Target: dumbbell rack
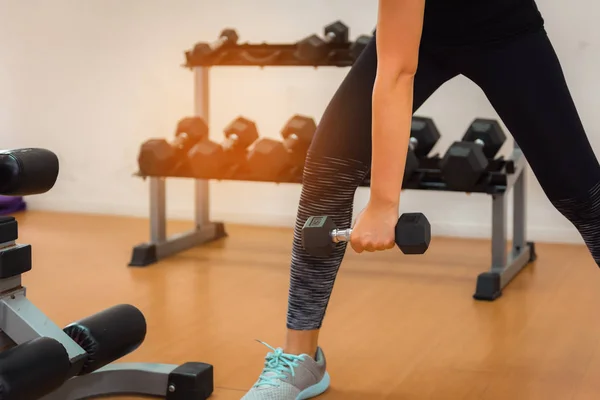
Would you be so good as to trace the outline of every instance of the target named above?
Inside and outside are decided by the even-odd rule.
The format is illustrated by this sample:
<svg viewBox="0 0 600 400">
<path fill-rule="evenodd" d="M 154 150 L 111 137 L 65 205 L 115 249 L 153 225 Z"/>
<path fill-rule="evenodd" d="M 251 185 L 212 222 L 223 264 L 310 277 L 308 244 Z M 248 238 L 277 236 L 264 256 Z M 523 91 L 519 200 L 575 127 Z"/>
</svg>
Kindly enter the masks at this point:
<svg viewBox="0 0 600 400">
<path fill-rule="evenodd" d="M 134 247 L 132 257 L 129 266 L 147 266 L 169 256 L 208 242 L 214 241 L 227 236 L 223 222 L 210 222 L 209 190 L 208 179 L 199 179 L 184 173 L 176 177 L 189 177 L 195 180 L 195 210 L 194 215 L 195 227 L 190 231 L 167 237 L 166 230 L 166 177 L 153 176 L 145 177 L 149 179 L 150 195 L 150 241 Z M 349 44 L 332 44 L 328 57 L 318 62 L 300 61 L 296 56 L 296 44 L 250 44 L 246 43 L 222 49 L 207 57 L 196 59 L 190 50 L 185 53 L 186 62 L 184 66 L 192 70 L 194 78 L 194 109 L 195 115 L 202 118 L 209 124 L 209 78 L 210 68 L 218 66 L 252 66 L 256 67 L 275 66 L 348 67 L 354 64 Z M 300 179 L 293 183 L 301 183 Z"/>
<path fill-rule="evenodd" d="M 526 241 L 526 161 L 520 148 L 516 145 L 509 159 L 498 159 L 491 162 L 486 175 L 471 192 L 492 195 L 492 235 L 491 268 L 478 276 L 474 299 L 492 301 L 500 296 L 504 287 L 529 263 L 536 259 L 534 243 Z M 150 199 L 150 241 L 134 247 L 130 266 L 146 266 L 177 253 L 227 236 L 224 223 L 210 220 L 209 190 L 208 177 L 195 177 L 186 173 L 174 177 L 187 177 L 195 180 L 195 227 L 190 231 L 166 237 L 166 177 L 156 176 L 143 177 L 149 179 Z M 209 73 L 212 66 L 278 66 L 347 67 L 353 64 L 349 45 L 335 45 L 328 58 L 318 63 L 303 63 L 295 58 L 295 45 L 243 44 L 225 49 L 205 59 L 196 60 L 187 52 L 185 66 L 194 72 L 194 113 L 209 123 Z M 451 191 L 442 180 L 439 168 L 440 157 L 436 155 L 422 160 L 419 168 L 411 178 L 403 183 L 403 189 Z M 513 247 L 507 252 L 507 194 L 513 189 Z M 279 182 L 301 183 L 301 176 L 292 173 L 288 178 Z M 369 187 L 368 178 L 361 186 Z M 228 179 L 244 180 L 237 177 Z"/>
</svg>

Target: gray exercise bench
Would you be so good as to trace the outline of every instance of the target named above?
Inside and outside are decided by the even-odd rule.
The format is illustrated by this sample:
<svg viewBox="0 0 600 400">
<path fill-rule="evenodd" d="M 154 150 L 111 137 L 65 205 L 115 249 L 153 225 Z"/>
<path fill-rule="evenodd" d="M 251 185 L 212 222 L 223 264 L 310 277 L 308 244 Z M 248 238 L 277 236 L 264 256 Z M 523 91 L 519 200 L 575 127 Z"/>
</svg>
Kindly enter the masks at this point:
<svg viewBox="0 0 600 400">
<path fill-rule="evenodd" d="M 31 245 L 17 244 L 17 221 L 11 217 L 0 217 L 0 349 L 0 398 L 4 400 L 74 400 L 121 395 L 143 396 L 173 400 L 207 400 L 213 392 L 213 366 L 202 363 L 188 363 L 179 365 L 133 363 L 111 364 L 116 360 L 130 353 L 140 346 L 146 336 L 146 322 L 142 313 L 135 307 L 124 304 L 113 307 L 72 324 L 62 330 L 26 297 L 26 289 L 22 286 L 21 275 L 31 269 Z M 64 293 L 64 302 L 69 302 L 68 293 Z"/>
</svg>

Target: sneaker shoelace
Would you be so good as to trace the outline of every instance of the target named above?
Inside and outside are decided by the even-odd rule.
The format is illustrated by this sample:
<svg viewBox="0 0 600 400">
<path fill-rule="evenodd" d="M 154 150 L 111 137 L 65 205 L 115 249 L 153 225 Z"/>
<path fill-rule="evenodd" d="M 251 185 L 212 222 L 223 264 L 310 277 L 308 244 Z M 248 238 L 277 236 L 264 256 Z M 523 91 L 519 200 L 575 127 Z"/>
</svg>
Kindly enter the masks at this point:
<svg viewBox="0 0 600 400">
<path fill-rule="evenodd" d="M 302 360 L 302 356 L 293 355 L 284 353 L 282 348 L 278 348 L 276 349 L 264 342 L 258 341 L 260 343 L 266 346 L 272 351 L 267 354 L 264 368 L 258 380 L 253 387 L 269 386 L 276 387 L 280 386 L 280 381 L 287 377 L 286 373 L 295 376 L 295 368 L 299 366 L 298 362 Z"/>
</svg>

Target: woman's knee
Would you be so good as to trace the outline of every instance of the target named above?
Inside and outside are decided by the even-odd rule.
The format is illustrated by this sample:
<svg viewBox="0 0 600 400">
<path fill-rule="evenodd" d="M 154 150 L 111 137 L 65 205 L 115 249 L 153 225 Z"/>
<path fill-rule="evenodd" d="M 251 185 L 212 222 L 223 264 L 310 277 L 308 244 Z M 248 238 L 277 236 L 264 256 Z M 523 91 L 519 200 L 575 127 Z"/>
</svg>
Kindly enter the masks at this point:
<svg viewBox="0 0 600 400">
<path fill-rule="evenodd" d="M 348 224 L 348 220 L 352 215 L 352 207 L 356 190 L 363 182 L 369 170 L 369 164 L 356 160 L 316 155 L 309 153 L 304 167 L 302 188 L 298 213 L 299 224 L 303 224 L 309 216 L 318 215 L 330 215 L 336 223 L 341 228 Z"/>
</svg>

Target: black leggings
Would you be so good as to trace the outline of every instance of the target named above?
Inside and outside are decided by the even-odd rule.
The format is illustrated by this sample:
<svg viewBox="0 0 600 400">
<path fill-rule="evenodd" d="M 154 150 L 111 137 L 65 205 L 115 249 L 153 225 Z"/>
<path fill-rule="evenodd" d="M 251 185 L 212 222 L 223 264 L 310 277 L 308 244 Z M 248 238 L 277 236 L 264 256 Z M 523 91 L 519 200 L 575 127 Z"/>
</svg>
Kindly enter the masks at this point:
<svg viewBox="0 0 600 400">
<path fill-rule="evenodd" d="M 544 30 L 482 48 L 439 50 L 422 44 L 414 87 L 414 110 L 418 109 L 442 84 L 459 74 L 466 76 L 481 88 L 523 151 L 542 188 L 555 207 L 577 227 L 596 261 L 600 263 L 600 167 L 588 140 L 569 91 L 558 59 Z M 330 215 L 339 228 L 351 227 L 354 194 L 371 165 L 371 100 L 377 66 L 376 47 L 373 39 L 349 72 L 324 113 L 307 158 L 300 202 L 294 234 L 287 325 L 289 329 L 308 330 L 320 328 L 339 267 L 345 252 L 345 246 L 340 245 L 332 256 L 325 258 L 311 256 L 301 247 L 300 230 L 309 215 Z"/>
</svg>

